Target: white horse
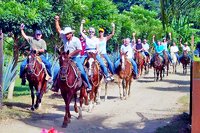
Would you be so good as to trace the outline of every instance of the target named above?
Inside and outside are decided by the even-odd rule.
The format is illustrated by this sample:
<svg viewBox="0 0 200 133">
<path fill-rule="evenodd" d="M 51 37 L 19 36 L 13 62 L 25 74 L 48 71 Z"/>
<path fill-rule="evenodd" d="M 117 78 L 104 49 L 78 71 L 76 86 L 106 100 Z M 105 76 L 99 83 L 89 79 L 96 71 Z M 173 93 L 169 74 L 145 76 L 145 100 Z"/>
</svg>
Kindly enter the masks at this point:
<svg viewBox="0 0 200 133">
<path fill-rule="evenodd" d="M 176 53 L 172 52 L 169 54 L 171 54 L 172 62 L 173 69 L 173 73 L 176 73 L 177 71 L 176 67 L 178 63 L 177 56 L 176 58 Z"/>
</svg>

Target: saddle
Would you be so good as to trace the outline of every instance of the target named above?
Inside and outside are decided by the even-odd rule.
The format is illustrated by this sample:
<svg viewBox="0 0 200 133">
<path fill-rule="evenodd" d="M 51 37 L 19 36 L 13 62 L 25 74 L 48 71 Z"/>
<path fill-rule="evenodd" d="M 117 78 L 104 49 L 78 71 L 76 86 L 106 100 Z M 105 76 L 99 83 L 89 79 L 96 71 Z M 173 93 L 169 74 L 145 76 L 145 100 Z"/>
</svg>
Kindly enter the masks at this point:
<svg viewBox="0 0 200 133">
<path fill-rule="evenodd" d="M 41 58 L 39 57 L 41 56 L 36 56 L 36 60 L 41 64 L 42 64 L 42 68 L 44 69 L 46 75 L 45 80 L 49 80 L 51 78 L 47 71 L 47 70 L 44 63 L 43 63 Z"/>
</svg>

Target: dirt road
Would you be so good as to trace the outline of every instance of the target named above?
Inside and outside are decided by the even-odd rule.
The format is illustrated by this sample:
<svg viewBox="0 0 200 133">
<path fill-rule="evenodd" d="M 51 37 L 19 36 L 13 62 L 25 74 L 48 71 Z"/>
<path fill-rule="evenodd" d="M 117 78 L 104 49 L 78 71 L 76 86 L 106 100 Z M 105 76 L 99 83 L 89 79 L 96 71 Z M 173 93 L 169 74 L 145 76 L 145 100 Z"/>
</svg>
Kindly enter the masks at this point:
<svg viewBox="0 0 200 133">
<path fill-rule="evenodd" d="M 42 108 L 45 109 L 38 111 L 35 113 L 29 111 L 27 112 L 31 113 L 31 118 L 22 118 L 18 120 L 10 120 L 0 123 L 0 133 L 40 133 L 41 129 L 44 128 L 50 129 L 52 127 L 56 128 L 58 131 L 66 133 L 153 133 L 156 128 L 163 126 L 169 123 L 173 116 L 179 114 L 180 103 L 178 103 L 178 99 L 183 96 L 189 95 L 190 81 L 189 74 L 185 75 L 182 75 L 182 67 L 179 65 L 177 74 L 168 74 L 170 75 L 162 80 L 164 81 L 154 82 L 153 77 L 153 70 L 150 70 L 150 74 L 141 76 L 137 81 L 133 81 L 131 91 L 131 96 L 126 100 L 119 100 L 119 91 L 117 86 L 114 82 L 108 85 L 108 100 L 104 102 L 103 100 L 100 105 L 96 105 L 91 113 L 83 111 L 83 120 L 78 120 L 76 119 L 78 115 L 74 112 L 71 106 L 72 118 L 70 125 L 65 129 L 60 128 L 62 124 L 64 113 L 64 103 L 61 97 L 53 97 L 51 92 L 45 95 Z M 28 111 L 26 109 L 22 109 L 22 111 Z M 26 102 L 31 103 L 30 100 Z M 102 95 L 105 93 L 102 91 Z"/>
</svg>

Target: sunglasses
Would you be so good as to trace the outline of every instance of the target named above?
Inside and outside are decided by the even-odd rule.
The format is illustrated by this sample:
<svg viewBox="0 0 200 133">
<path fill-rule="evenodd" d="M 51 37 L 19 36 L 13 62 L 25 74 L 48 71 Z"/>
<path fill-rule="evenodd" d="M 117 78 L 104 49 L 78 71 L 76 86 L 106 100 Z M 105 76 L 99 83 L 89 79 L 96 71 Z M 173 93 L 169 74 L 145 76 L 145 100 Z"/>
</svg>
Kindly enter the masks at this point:
<svg viewBox="0 0 200 133">
<path fill-rule="evenodd" d="M 96 33 L 93 31 L 89 31 L 89 33 Z"/>
<path fill-rule="evenodd" d="M 66 35 L 72 34 L 72 32 L 65 34 Z"/>
</svg>

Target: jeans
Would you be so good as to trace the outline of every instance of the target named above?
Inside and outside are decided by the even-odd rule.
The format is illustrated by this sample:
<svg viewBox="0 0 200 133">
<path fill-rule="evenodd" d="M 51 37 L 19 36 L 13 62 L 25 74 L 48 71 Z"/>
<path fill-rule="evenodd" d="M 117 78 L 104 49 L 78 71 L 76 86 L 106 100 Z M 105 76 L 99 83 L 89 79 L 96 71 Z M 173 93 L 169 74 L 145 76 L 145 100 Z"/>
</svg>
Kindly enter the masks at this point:
<svg viewBox="0 0 200 133">
<path fill-rule="evenodd" d="M 179 57 L 178 61 L 180 62 L 180 60 L 183 56 L 183 55 L 182 53 Z M 190 59 L 191 62 L 192 58 L 190 54 L 188 54 L 188 56 Z"/>
<path fill-rule="evenodd" d="M 106 54 L 102 54 L 103 56 L 106 60 L 108 64 L 108 67 L 111 73 L 114 74 L 114 68 L 113 64 L 110 59 L 108 55 Z"/>
<path fill-rule="evenodd" d="M 97 53 L 96 58 L 97 60 L 100 64 L 100 66 L 103 72 L 106 76 L 107 77 L 109 77 L 107 69 L 105 66 L 103 61 Z M 87 58 L 87 54 L 81 57 L 81 61 L 79 61 L 83 64 L 86 58 Z"/>
<path fill-rule="evenodd" d="M 46 68 L 49 75 L 52 76 L 51 71 L 51 63 L 46 59 L 44 55 L 40 55 L 40 57 L 42 61 L 45 65 Z M 23 59 L 25 60 L 21 63 L 20 70 L 20 77 L 21 79 L 24 73 L 24 70 L 27 64 L 27 59 Z"/>
<path fill-rule="evenodd" d="M 91 88 L 91 84 L 89 82 L 88 76 L 87 75 L 82 64 L 81 59 L 80 57 L 73 57 L 72 59 L 76 64 L 76 65 L 78 68 L 80 70 L 82 79 L 86 82 L 89 88 Z M 58 75 L 60 69 L 58 65 L 56 65 L 54 69 L 54 74 L 53 81 L 55 82 Z"/>
<path fill-rule="evenodd" d="M 138 74 L 137 65 L 135 61 L 131 58 L 132 59 L 129 59 L 133 67 L 133 70 L 137 76 Z M 114 64 L 115 71 L 117 69 L 120 63 L 120 59 L 118 59 Z"/>
</svg>

